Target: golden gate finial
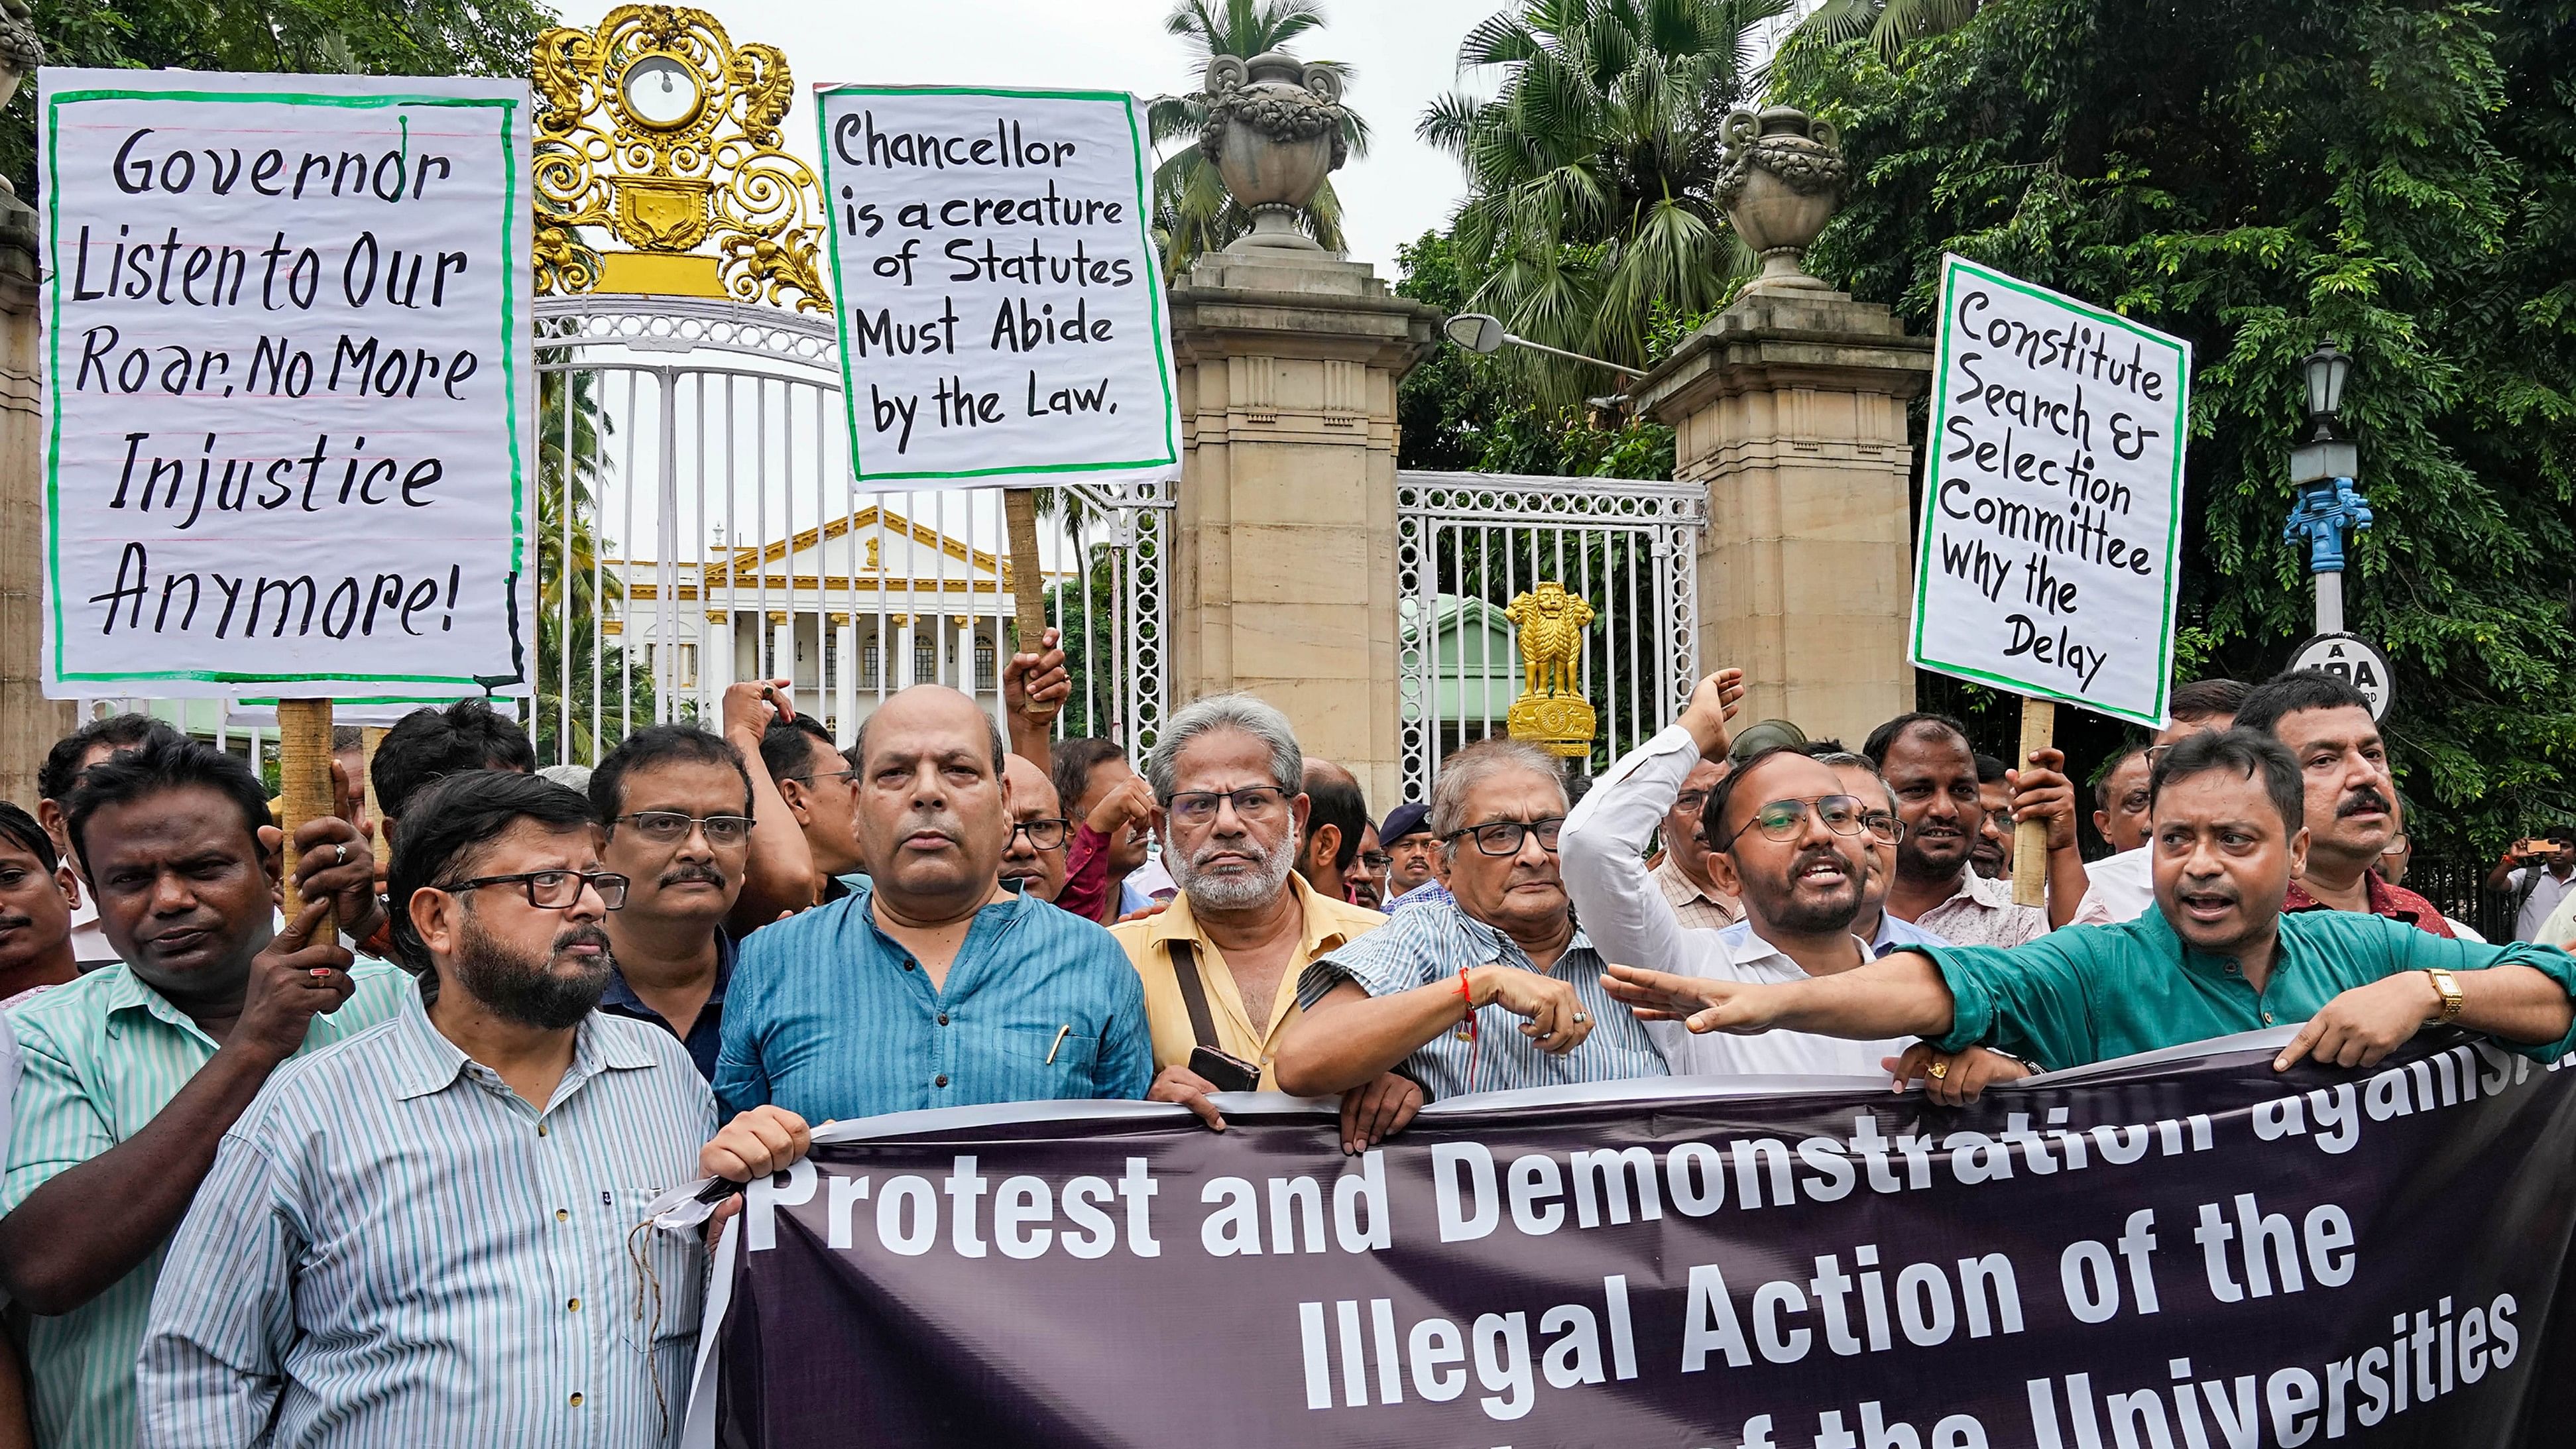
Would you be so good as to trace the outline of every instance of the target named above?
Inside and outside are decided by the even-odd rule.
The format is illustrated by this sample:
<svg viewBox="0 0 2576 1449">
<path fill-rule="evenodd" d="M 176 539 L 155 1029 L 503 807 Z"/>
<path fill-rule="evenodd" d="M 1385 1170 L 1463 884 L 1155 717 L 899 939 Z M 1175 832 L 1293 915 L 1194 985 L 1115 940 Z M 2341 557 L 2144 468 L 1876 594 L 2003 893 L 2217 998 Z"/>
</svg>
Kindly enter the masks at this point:
<svg viewBox="0 0 2576 1449">
<path fill-rule="evenodd" d="M 540 102 L 535 140 L 536 286 L 538 293 L 614 292 L 719 297 L 826 313 L 832 309 L 818 270 L 823 235 L 819 188 L 808 166 L 782 150 L 779 125 L 794 101 L 790 68 L 778 48 L 761 44 L 734 45 L 717 19 L 701 9 L 663 5 L 627 5 L 608 12 L 595 31 L 558 27 L 542 33 L 532 50 L 532 77 Z M 594 248 L 582 237 L 581 227 L 605 228 L 626 250 Z"/>
</svg>

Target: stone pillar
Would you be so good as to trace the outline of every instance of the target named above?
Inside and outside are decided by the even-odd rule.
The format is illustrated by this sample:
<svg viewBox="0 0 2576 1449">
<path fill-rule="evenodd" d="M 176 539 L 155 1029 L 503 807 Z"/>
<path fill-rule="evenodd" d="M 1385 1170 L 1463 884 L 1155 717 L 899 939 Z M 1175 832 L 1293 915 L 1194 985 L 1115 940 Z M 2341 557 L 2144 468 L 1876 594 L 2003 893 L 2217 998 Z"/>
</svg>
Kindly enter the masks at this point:
<svg viewBox="0 0 2576 1449">
<path fill-rule="evenodd" d="M 915 615 L 895 615 L 890 620 L 898 627 L 894 647 L 896 654 L 891 666 L 897 689 L 906 688 L 917 682 L 915 676 L 915 633 L 917 626 Z"/>
<path fill-rule="evenodd" d="M 1888 308 L 1810 285 L 1754 287 L 1692 335 L 1634 391 L 1639 405 L 1676 429 L 1676 477 L 1709 489 L 1710 521 L 1698 558 L 1702 667 L 1741 667 L 1748 677 L 1745 720 L 1789 717 L 1813 737 L 1836 736 L 1856 746 L 1873 726 L 1914 706 L 1914 673 L 1906 661 L 1912 546 L 1906 404 L 1928 385 L 1931 343 L 1905 334 Z"/>
<path fill-rule="evenodd" d="M 1305 752 L 1343 764 L 1360 779 L 1373 812 L 1400 802 L 1395 531 L 1395 384 L 1436 344 L 1437 310 L 1390 294 L 1371 268 L 1305 249 L 1240 247 L 1202 257 L 1175 285 L 1170 300 L 1185 450 L 1169 586 L 1175 704 L 1227 689 L 1251 691 L 1289 714 Z"/>
<path fill-rule="evenodd" d="M 41 686 L 42 594 L 44 583 L 42 528 L 44 486 L 40 386 L 41 329 L 38 309 L 36 212 L 15 198 L 0 192 L 0 797 L 33 809 L 37 796 L 36 777 L 47 749 L 77 724 L 77 708 L 72 702 L 45 700 Z"/>
<path fill-rule="evenodd" d="M 835 684 L 833 698 L 834 729 L 838 738 L 845 743 L 856 737 L 859 672 L 862 660 L 857 625 L 854 616 L 833 615 L 835 659 Z"/>
</svg>

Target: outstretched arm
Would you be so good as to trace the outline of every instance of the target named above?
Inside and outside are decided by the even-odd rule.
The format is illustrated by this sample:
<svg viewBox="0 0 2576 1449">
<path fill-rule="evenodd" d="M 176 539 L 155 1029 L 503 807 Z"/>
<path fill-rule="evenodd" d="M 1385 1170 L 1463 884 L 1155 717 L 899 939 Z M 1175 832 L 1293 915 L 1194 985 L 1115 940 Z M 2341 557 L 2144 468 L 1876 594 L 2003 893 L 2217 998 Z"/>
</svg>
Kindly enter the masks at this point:
<svg viewBox="0 0 2576 1449">
<path fill-rule="evenodd" d="M 1899 951 L 1849 972 L 1789 983 L 1755 984 L 1685 977 L 1613 963 L 1603 978 L 1604 987 L 1643 1020 L 1683 1020 L 1694 1033 L 1756 1034 L 1776 1030 L 1794 1030 L 1858 1040 L 1946 1036 L 1953 1026 L 1955 999 L 1932 958 L 1915 951 Z"/>
</svg>

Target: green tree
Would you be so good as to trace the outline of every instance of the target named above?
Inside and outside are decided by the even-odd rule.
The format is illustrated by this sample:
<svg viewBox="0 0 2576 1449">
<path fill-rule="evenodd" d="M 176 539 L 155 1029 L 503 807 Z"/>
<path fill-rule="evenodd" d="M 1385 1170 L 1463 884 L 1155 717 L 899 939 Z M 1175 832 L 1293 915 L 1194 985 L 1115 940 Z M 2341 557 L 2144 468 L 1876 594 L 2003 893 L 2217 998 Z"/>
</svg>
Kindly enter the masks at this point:
<svg viewBox="0 0 2576 1449">
<path fill-rule="evenodd" d="M 2576 2 L 2536 0 L 2505 8 L 2443 0 L 2208 0 L 2180 7 L 2118 0 L 1990 0 L 1964 28 L 1902 47 L 1892 65 L 1866 40 L 1848 43 L 1780 96 L 1836 121 L 1861 182 L 1810 258 L 1813 270 L 1930 332 L 1939 258 L 1953 250 L 2185 336 L 2196 345 L 2189 442 L 2181 673 L 2263 679 L 2312 628 L 2305 560 L 2280 538 L 2291 497 L 2286 455 L 2301 418 L 2301 358 L 2326 334 L 2357 356 L 2346 404 L 2378 523 L 2357 542 L 2346 588 L 2352 628 L 2387 647 L 2399 669 L 2398 703 L 2386 725 L 2419 842 L 2485 848 L 2535 822 L 2576 812 L 2568 781 L 2576 760 L 2576 523 L 2576 87 Z"/>
<path fill-rule="evenodd" d="M 615 425 L 598 403 L 595 373 L 548 372 L 540 379 L 536 689 L 537 713 L 533 731 L 541 758 L 574 760 L 590 763 L 622 739 L 630 722 L 638 726 L 653 723 L 655 699 L 649 651 L 630 656 L 623 640 L 604 644 L 597 629 L 603 606 L 623 601 L 621 578 L 600 563 L 616 543 L 600 538 L 596 527 L 598 490 L 607 473 L 605 442 Z"/>
<path fill-rule="evenodd" d="M 1849 41 L 1865 38 L 1883 58 L 1892 61 L 1907 42 L 1955 31 L 1973 18 L 1982 0 L 1827 0 L 1804 18 L 1783 49 L 1784 60 L 1810 46 L 1822 53 Z"/>
<path fill-rule="evenodd" d="M 1221 248 L 1251 230 L 1252 217 L 1227 194 L 1215 167 L 1200 152 L 1197 141 L 1208 114 L 1203 94 L 1195 90 L 1155 98 L 1147 108 L 1152 144 L 1175 147 L 1157 165 L 1154 177 L 1155 228 L 1166 278 L 1174 277 L 1200 254 Z M 1290 41 L 1321 28 L 1326 21 L 1320 0 L 1177 0 L 1165 23 L 1167 32 L 1186 41 L 1197 56 L 1199 72 L 1216 56 L 1250 57 L 1286 48 Z M 1304 227 L 1325 249 L 1339 251 L 1344 248 L 1338 200 L 1328 179 L 1305 211 Z M 1366 155 L 1369 133 L 1364 119 L 1351 111 L 1342 135 L 1353 159 Z M 1354 73 L 1346 62 L 1318 62 L 1348 87 Z"/>
<path fill-rule="evenodd" d="M 1708 311 L 1729 291 L 1748 259 L 1713 200 L 1723 118 L 1749 95 L 1752 26 L 1788 10 L 1790 0 L 1524 0 L 1473 28 L 1460 48 L 1460 70 L 1500 69 L 1503 83 L 1490 100 L 1452 93 L 1431 105 L 1417 133 L 1459 159 L 1469 191 L 1451 229 L 1462 265 L 1478 277 L 1469 301 L 1534 341 L 1633 366 L 1645 360 L 1656 307 L 1684 316 Z M 1571 405 L 1602 385 L 1601 371 L 1525 353 L 1506 362 L 1553 408 Z"/>
<path fill-rule="evenodd" d="M 524 76 L 535 36 L 556 17 L 540 0 L 262 0 L 259 4 L 211 0 L 32 0 L 32 21 L 52 65 L 112 68 L 408 75 Z M 0 170 L 27 199 L 36 196 L 33 148 L 36 87 L 31 80 L 0 116 Z"/>
</svg>

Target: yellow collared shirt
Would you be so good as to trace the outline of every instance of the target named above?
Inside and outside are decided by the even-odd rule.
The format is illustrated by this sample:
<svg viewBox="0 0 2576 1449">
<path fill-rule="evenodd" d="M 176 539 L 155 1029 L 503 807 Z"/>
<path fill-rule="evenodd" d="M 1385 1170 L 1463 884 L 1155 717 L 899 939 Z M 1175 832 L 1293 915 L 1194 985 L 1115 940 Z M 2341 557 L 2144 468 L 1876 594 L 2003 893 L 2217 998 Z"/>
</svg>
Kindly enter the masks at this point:
<svg viewBox="0 0 2576 1449">
<path fill-rule="evenodd" d="M 1256 1031 L 1224 956 L 1193 917 L 1186 891 L 1174 897 L 1168 908 L 1154 917 L 1113 927 L 1112 932 L 1141 976 L 1157 1070 L 1186 1065 L 1197 1042 L 1172 963 L 1169 943 L 1178 939 L 1192 942 L 1222 1051 L 1260 1066 L 1267 1080 L 1279 1041 L 1300 1012 L 1296 986 L 1307 964 L 1382 925 L 1388 919 L 1379 912 L 1320 895 L 1292 872 L 1287 886 L 1300 903 L 1303 924 L 1300 940 L 1275 992 L 1268 1021 Z"/>
</svg>

